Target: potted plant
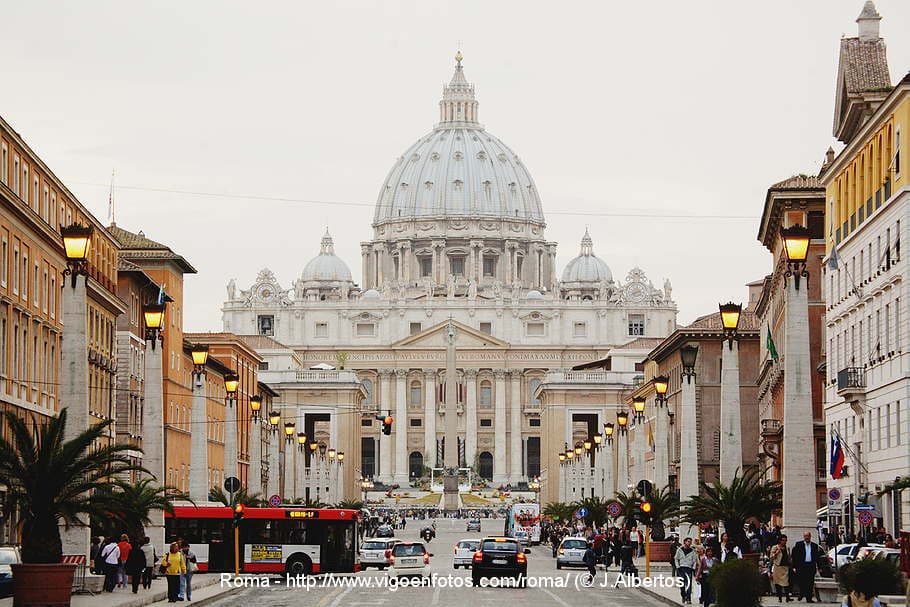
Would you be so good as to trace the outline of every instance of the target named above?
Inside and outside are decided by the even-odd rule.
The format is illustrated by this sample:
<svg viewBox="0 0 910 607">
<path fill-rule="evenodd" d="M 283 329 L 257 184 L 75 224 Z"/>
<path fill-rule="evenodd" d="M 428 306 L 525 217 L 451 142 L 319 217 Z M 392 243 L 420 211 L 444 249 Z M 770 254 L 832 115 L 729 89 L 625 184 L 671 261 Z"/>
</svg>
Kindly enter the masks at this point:
<svg viewBox="0 0 910 607">
<path fill-rule="evenodd" d="M 81 516 L 102 516 L 116 509 L 116 502 L 110 498 L 110 489 L 118 476 L 142 468 L 130 462 L 128 452 L 138 450 L 134 445 L 116 444 L 96 447 L 106 436 L 112 420 L 96 423 L 69 441 L 64 439 L 68 413 L 65 407 L 57 416 L 38 421 L 33 418 L 21 419 L 11 412 L 5 412 L 5 420 L 9 430 L 8 436 L 0 438 L 0 484 L 6 485 L 11 502 L 18 505 L 21 513 L 21 547 L 22 563 L 12 565 L 14 580 L 14 607 L 27 607 L 32 605 L 69 604 L 75 565 L 62 563 L 63 548 L 59 525 L 86 525 Z"/>
<path fill-rule="evenodd" d="M 889 594 L 903 594 L 903 586 L 900 573 L 896 565 L 889 560 L 868 558 L 857 561 L 842 568 L 839 573 L 841 587 L 849 596 L 851 605 L 855 607 L 864 607 L 873 603 L 876 596 Z"/>
<path fill-rule="evenodd" d="M 712 585 L 716 594 L 717 607 L 760 607 L 765 588 L 765 584 L 757 565 L 753 560 L 733 559 L 717 565 L 710 572 L 707 582 Z"/>
</svg>

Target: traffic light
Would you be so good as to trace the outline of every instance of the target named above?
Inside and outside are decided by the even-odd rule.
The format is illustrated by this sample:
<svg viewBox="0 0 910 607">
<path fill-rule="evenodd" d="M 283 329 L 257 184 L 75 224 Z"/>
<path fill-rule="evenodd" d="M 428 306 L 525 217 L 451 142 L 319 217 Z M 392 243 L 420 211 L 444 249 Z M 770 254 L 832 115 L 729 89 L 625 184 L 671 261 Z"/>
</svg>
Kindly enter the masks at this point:
<svg viewBox="0 0 910 607">
<path fill-rule="evenodd" d="M 243 504 L 236 504 L 233 509 L 233 523 L 234 527 L 237 527 L 244 515 L 245 507 Z"/>
<path fill-rule="evenodd" d="M 382 421 L 382 433 L 385 435 L 390 435 L 392 430 L 393 418 L 390 416 L 385 416 Z"/>
<path fill-rule="evenodd" d="M 644 524 L 650 524 L 650 515 L 652 508 L 652 506 L 650 502 L 646 500 L 639 500 L 639 513 L 637 517 L 640 522 Z"/>
</svg>

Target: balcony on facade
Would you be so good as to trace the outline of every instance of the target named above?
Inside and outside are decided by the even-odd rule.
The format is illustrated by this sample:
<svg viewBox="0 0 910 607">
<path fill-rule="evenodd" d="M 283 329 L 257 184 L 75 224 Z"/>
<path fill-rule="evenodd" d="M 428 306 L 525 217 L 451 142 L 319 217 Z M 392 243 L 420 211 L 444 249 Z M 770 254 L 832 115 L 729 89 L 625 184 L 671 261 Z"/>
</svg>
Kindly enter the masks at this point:
<svg viewBox="0 0 910 607">
<path fill-rule="evenodd" d="M 287 369 L 289 370 L 259 370 L 259 380 L 269 385 L 276 384 L 300 383 L 307 384 L 356 384 L 360 382 L 355 372 L 343 370 L 315 370 L 311 369 L 303 370 Z"/>
<path fill-rule="evenodd" d="M 570 370 L 560 370 L 556 371 L 549 371 L 546 375 L 543 383 L 548 384 L 600 385 L 609 384 L 619 384 L 629 386 L 634 386 L 636 379 L 641 374 L 636 372 L 606 371 L 590 371 L 582 370 L 578 371 Z"/>
<path fill-rule="evenodd" d="M 837 394 L 847 400 L 854 400 L 858 397 L 862 397 L 866 391 L 865 369 L 859 367 L 847 367 L 837 372 Z"/>
</svg>

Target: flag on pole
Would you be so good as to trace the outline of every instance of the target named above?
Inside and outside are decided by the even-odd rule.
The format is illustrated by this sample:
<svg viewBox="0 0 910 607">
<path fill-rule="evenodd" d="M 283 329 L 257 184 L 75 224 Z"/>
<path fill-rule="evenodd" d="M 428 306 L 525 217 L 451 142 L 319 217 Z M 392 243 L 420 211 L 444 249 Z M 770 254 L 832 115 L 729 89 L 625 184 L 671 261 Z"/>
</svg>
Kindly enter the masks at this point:
<svg viewBox="0 0 910 607">
<path fill-rule="evenodd" d="M 831 253 L 827 263 L 828 269 L 833 270 L 838 270 L 840 265 L 840 258 L 837 249 L 836 245 L 832 246 Z"/>
<path fill-rule="evenodd" d="M 157 299 L 157 304 L 160 305 L 164 303 L 165 297 L 165 293 L 163 284 L 161 284 L 159 289 L 159 293 Z"/>
<path fill-rule="evenodd" d="M 655 443 L 652 429 L 652 425 L 648 422 L 647 431 L 647 438 L 649 450 L 654 451 L 655 449 Z"/>
<path fill-rule="evenodd" d="M 845 460 L 843 449 L 842 449 L 839 435 L 831 435 L 831 442 L 830 467 L 830 474 L 832 478 L 836 480 L 843 477 L 843 471 Z"/>
<path fill-rule="evenodd" d="M 779 355 L 776 349 L 776 347 L 771 334 L 770 327 L 767 333 L 766 345 L 770 358 L 775 361 L 779 360 Z"/>
</svg>

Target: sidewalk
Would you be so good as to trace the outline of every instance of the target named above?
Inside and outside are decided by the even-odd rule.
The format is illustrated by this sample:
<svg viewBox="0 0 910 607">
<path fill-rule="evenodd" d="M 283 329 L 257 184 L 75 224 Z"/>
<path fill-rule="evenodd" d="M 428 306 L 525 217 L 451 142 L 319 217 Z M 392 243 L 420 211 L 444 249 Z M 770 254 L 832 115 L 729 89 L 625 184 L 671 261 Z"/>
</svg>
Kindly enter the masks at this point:
<svg viewBox="0 0 910 607">
<path fill-rule="evenodd" d="M 147 590 L 140 589 L 137 594 L 133 594 L 129 586 L 125 589 L 119 588 L 112 593 L 102 593 L 94 595 L 73 595 L 71 602 L 71 607 L 143 607 L 160 602 L 167 604 L 167 583 L 164 578 L 153 580 L 151 589 Z M 181 605 L 191 605 L 200 606 L 221 598 L 236 589 L 226 587 L 222 588 L 219 582 L 220 578 L 218 574 L 194 574 L 192 584 L 192 601 Z M 13 597 L 0 599 L 0 607 L 13 607 Z"/>
<path fill-rule="evenodd" d="M 638 590 L 668 605 L 677 606 L 682 606 L 680 591 L 676 588 L 667 588 L 655 587 L 651 588 L 639 587 Z M 765 596 L 762 600 L 763 607 L 799 607 L 808 604 L 804 602 L 798 601 L 794 598 L 790 603 L 777 601 L 776 597 Z M 821 602 L 811 603 L 820 607 L 840 607 L 841 603 L 838 602 L 832 603 Z M 698 583 L 693 591 L 692 602 L 693 606 L 698 607 Z M 665 576 L 669 578 L 669 573 L 656 572 L 653 577 Z"/>
</svg>

